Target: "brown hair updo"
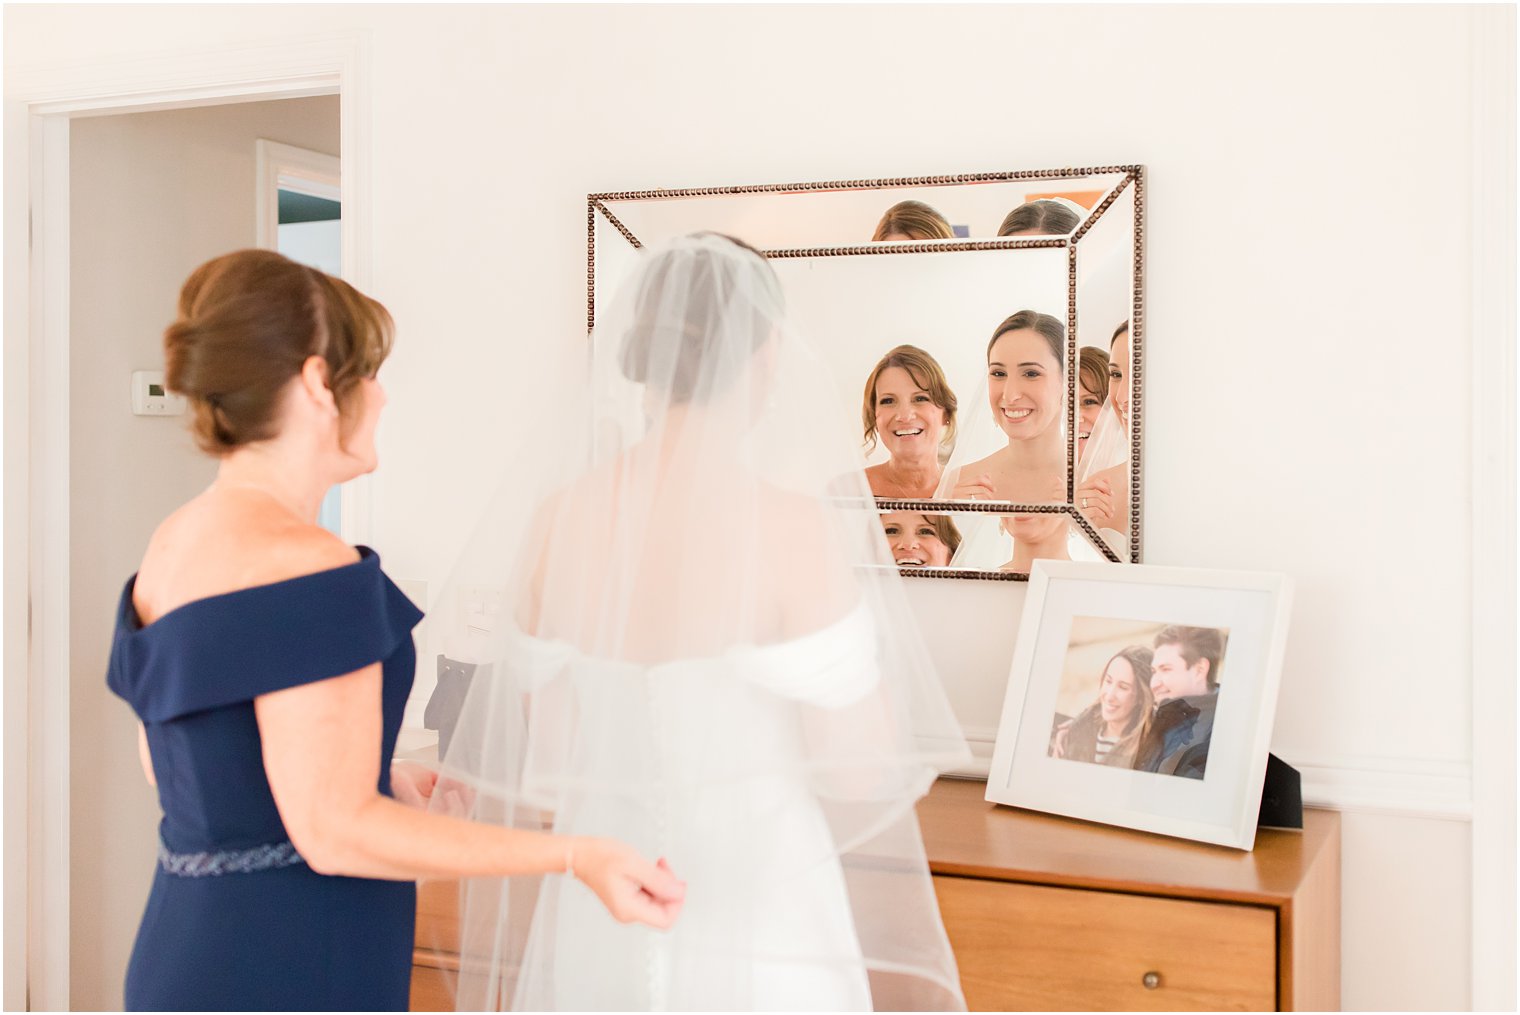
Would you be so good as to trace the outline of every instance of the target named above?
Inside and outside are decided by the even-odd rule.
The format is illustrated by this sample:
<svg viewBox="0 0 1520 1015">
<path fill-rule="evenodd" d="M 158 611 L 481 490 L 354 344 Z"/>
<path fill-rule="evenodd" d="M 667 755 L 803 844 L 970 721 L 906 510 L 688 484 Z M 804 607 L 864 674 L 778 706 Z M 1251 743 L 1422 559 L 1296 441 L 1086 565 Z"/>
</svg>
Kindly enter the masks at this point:
<svg viewBox="0 0 1520 1015">
<path fill-rule="evenodd" d="M 670 404 L 698 402 L 727 389 L 741 375 L 755 352 L 770 339 L 782 322 L 784 305 L 780 282 L 762 253 L 740 239 L 718 232 L 698 232 L 651 251 L 637 281 L 633 321 L 622 337 L 618 362 L 625 377 L 662 393 Z"/>
<path fill-rule="evenodd" d="M 1049 199 L 1039 199 L 1024 204 L 1010 211 L 1001 224 L 997 235 L 1005 237 L 1031 233 L 1041 235 L 1061 235 L 1069 233 L 1076 228 L 1080 220 L 1079 213 L 1066 203 Z"/>
<path fill-rule="evenodd" d="M 888 209 L 879 221 L 872 235 L 872 241 L 883 241 L 888 235 L 899 233 L 917 241 L 954 238 L 953 229 L 943 215 L 931 206 L 917 200 L 906 200 L 897 203 Z"/>
<path fill-rule="evenodd" d="M 186 281 L 179 296 L 178 316 L 165 332 L 166 387 L 189 398 L 193 411 L 191 430 L 202 451 L 220 457 L 243 445 L 275 437 L 278 429 L 278 405 L 281 393 L 311 355 L 323 356 L 328 368 L 328 384 L 346 428 L 351 399 L 361 379 L 374 376 L 390 351 L 394 323 L 384 307 L 343 281 L 297 263 L 273 251 L 249 249 L 216 257 L 197 268 Z"/>
<path fill-rule="evenodd" d="M 1058 365 L 1064 369 L 1066 352 L 1065 329 L 1061 322 L 1053 316 L 1026 309 L 1013 314 L 999 324 L 988 343 L 987 354 L 989 360 L 997 340 L 1004 334 L 1015 331 L 1033 330 L 1044 339 Z"/>
</svg>

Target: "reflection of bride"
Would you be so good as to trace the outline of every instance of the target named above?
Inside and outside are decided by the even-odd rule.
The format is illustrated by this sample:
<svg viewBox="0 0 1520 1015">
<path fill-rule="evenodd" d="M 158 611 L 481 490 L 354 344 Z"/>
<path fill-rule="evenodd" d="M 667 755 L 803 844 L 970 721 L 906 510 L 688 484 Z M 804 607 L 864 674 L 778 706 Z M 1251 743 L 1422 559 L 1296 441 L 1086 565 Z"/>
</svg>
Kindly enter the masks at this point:
<svg viewBox="0 0 1520 1015">
<path fill-rule="evenodd" d="M 1033 503 L 1065 501 L 1066 447 L 1063 427 L 1065 328 L 1055 317 L 1025 309 L 1004 320 L 994 332 L 987 349 L 987 407 L 1006 440 L 1005 445 L 982 458 L 946 470 L 938 495 L 958 499 L 979 498 Z"/>
<path fill-rule="evenodd" d="M 1126 321 L 1115 332 L 1110 342 L 1108 398 L 1098 413 L 1078 464 L 1075 496 L 1078 507 L 1114 551 L 1124 557 L 1128 550 L 1130 475 L 1130 430 L 1128 418 L 1131 391 L 1129 326 Z"/>
<path fill-rule="evenodd" d="M 939 917 L 913 808 L 939 771 L 969 762 L 964 742 L 921 642 L 843 420 L 827 416 L 841 404 L 820 361 L 790 328 L 772 269 L 747 246 L 702 233 L 647 252 L 609 314 L 599 314 L 592 383 L 570 447 L 545 448 L 544 462 L 576 463 L 545 499 L 505 496 L 490 513 L 436 612 L 452 657 L 479 666 L 441 768 L 470 789 L 476 817 L 588 836 L 615 836 L 668 863 L 688 883 L 684 912 L 665 934 L 615 923 L 574 879 L 551 877 L 527 892 L 519 882 L 469 881 L 463 889 L 457 1002 L 460 1009 L 776 1009 L 963 1008 L 955 966 Z M 843 474 L 853 505 L 833 500 Z"/>
<path fill-rule="evenodd" d="M 985 397 L 974 404 L 936 495 L 956 499 L 1005 500 L 1026 503 L 1064 503 L 1066 491 L 1065 381 L 1063 371 L 1066 343 L 1064 326 L 1053 316 L 1023 309 L 1004 320 L 995 330 L 988 346 Z M 1036 552 L 1033 543 L 1049 544 L 1070 538 L 1071 527 L 1065 515 L 1031 516 L 1016 520 L 989 515 L 961 517 L 964 539 L 952 563 L 958 567 L 1028 571 L 1014 565 Z M 988 437 L 1001 438 L 1001 445 L 989 451 Z M 1010 561 L 1009 536 L 1015 540 Z M 990 413 L 995 429 L 983 418 Z"/>
</svg>

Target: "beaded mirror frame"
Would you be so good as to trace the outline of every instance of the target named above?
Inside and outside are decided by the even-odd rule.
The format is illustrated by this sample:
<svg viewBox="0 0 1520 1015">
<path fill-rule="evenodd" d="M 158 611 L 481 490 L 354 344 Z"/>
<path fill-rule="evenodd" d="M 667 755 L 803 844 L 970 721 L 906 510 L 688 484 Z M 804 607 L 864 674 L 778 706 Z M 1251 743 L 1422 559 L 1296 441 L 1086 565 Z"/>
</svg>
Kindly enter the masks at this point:
<svg viewBox="0 0 1520 1015">
<path fill-rule="evenodd" d="M 1067 407 L 1067 465 L 1064 503 L 1030 503 L 1010 501 L 875 498 L 877 512 L 913 512 L 936 515 L 1065 514 L 1104 560 L 1140 563 L 1142 543 L 1143 392 L 1145 332 L 1144 299 L 1145 168 L 1139 164 L 1109 166 L 852 180 L 603 192 L 587 194 L 587 331 L 590 336 L 596 321 L 599 218 L 635 250 L 645 244 L 617 213 L 646 203 L 756 195 L 810 195 L 870 191 L 890 196 L 892 191 L 1047 181 L 1069 184 L 1115 176 L 1115 180 L 1069 234 L 1033 237 L 881 242 L 789 246 L 755 244 L 767 259 L 891 257 L 940 253 L 1054 248 L 1067 250 L 1066 307 L 1067 363 L 1074 367 L 1065 371 Z M 1101 537 L 1076 504 L 1078 341 L 1079 260 L 1083 241 L 1123 195 L 1132 197 L 1129 333 L 1131 349 L 1129 427 L 1129 518 L 1127 552 L 1121 555 Z M 908 577 L 1012 581 L 1028 581 L 1025 572 L 942 567 L 900 567 L 899 572 Z"/>
</svg>

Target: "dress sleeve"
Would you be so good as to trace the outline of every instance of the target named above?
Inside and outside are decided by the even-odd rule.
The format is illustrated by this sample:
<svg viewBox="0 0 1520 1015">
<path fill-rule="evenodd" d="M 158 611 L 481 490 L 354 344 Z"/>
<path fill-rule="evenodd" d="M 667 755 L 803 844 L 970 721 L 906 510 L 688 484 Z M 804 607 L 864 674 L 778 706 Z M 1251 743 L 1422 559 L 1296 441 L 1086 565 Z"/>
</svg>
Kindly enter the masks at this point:
<svg viewBox="0 0 1520 1015">
<path fill-rule="evenodd" d="M 128 638 L 119 638 L 112 657 L 112 684 L 147 722 L 163 722 L 202 711 L 251 701 L 260 695 L 350 673 L 391 657 L 423 615 L 381 571 L 373 554 L 349 566 L 189 604 Z"/>
<path fill-rule="evenodd" d="M 758 647 L 740 659 L 740 671 L 747 679 L 777 695 L 823 708 L 843 708 L 864 698 L 880 682 L 874 617 L 863 601 L 854 611 L 827 627 L 801 638 L 771 646 Z"/>
</svg>

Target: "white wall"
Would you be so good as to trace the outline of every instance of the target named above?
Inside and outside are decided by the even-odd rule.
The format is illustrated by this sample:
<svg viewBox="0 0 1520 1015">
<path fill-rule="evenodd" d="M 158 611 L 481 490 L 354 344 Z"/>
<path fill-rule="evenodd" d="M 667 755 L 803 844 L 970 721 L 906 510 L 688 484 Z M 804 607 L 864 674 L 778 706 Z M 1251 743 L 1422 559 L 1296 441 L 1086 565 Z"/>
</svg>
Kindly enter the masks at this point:
<svg viewBox="0 0 1520 1015">
<path fill-rule="evenodd" d="M 1315 795 L 1346 806 L 1343 1005 L 1350 1008 L 1468 1007 L 1471 879 L 1466 812 L 1471 783 L 1470 551 L 1471 166 L 1469 9 L 1426 7 L 706 7 L 313 7 L 94 10 L 86 20 L 50 8 L 6 8 L 6 72 L 355 30 L 367 39 L 374 290 L 401 322 L 397 351 L 382 376 L 391 395 L 375 492 L 374 538 L 392 575 L 439 584 L 469 525 L 446 523 L 482 500 L 493 465 L 488 436 L 504 417 L 553 420 L 548 391 L 532 379 L 573 365 L 584 323 L 584 195 L 590 191 L 1130 163 L 1148 165 L 1145 559 L 1155 563 L 1288 571 L 1299 585 L 1273 748 L 1306 769 Z M 915 583 L 939 656 L 972 724 L 993 724 L 1023 589 L 1007 584 Z"/>
<path fill-rule="evenodd" d="M 107 691 L 104 679 L 116 604 L 126 577 L 135 571 L 151 531 L 168 512 L 203 489 L 215 474 L 215 463 L 195 450 L 182 417 L 133 417 L 127 380 L 133 369 L 162 368 L 162 331 L 173 318 L 178 287 L 193 268 L 210 256 L 255 244 L 255 139 L 268 138 L 337 155 L 339 127 L 337 96 L 80 119 L 72 127 L 71 463 L 71 1005 L 75 1010 L 120 1009 L 125 968 L 156 863 L 157 798 L 136 764 L 136 726 L 129 707 Z"/>
</svg>

